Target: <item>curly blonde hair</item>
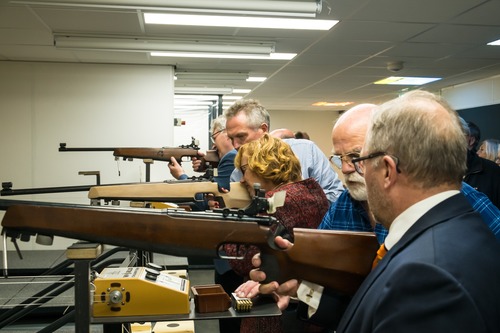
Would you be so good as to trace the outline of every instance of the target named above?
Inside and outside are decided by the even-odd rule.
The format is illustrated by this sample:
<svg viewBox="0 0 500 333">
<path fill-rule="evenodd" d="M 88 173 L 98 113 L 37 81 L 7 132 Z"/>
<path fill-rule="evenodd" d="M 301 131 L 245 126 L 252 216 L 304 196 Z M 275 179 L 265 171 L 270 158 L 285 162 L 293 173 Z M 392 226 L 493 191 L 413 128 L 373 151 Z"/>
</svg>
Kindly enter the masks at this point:
<svg viewBox="0 0 500 333">
<path fill-rule="evenodd" d="M 241 169 L 241 162 L 244 155 L 248 158 L 248 169 L 264 179 L 271 181 L 273 184 L 278 185 L 283 183 L 294 182 L 302 180 L 301 166 L 299 161 L 288 144 L 280 139 L 273 137 L 266 133 L 260 139 L 247 143 L 240 147 L 234 161 L 236 167 Z"/>
</svg>

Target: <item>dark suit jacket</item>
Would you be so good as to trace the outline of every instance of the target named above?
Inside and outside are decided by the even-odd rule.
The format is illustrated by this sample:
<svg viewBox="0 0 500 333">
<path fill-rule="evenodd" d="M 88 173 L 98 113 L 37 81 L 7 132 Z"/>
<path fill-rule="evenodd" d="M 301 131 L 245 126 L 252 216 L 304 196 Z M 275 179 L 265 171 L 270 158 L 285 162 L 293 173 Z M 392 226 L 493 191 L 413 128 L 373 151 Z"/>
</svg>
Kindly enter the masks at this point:
<svg viewBox="0 0 500 333">
<path fill-rule="evenodd" d="M 349 304 L 337 329 L 337 333 L 391 332 L 417 333 L 428 332 L 462 332 L 467 333 L 492 332 L 500 332 L 500 245 L 478 214 L 474 212 L 462 194 L 457 194 L 434 207 L 415 223 L 368 276 Z"/>
</svg>

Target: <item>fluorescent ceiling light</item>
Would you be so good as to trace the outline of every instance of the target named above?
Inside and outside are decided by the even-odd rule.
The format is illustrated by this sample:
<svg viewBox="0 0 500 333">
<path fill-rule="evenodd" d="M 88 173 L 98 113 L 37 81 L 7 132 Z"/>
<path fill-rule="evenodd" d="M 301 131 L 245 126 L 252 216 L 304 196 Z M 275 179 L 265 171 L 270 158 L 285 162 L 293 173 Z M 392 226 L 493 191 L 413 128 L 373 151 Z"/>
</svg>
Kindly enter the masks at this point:
<svg viewBox="0 0 500 333">
<path fill-rule="evenodd" d="M 239 96 L 235 95 L 229 96 L 226 95 L 222 97 L 223 101 L 235 100 L 239 100 L 239 99 L 243 98 L 243 96 Z"/>
<path fill-rule="evenodd" d="M 251 89 L 233 89 L 233 93 L 242 94 L 246 94 L 251 92 Z"/>
<path fill-rule="evenodd" d="M 175 106 L 174 104 L 174 114 L 179 113 L 180 113 L 184 115 L 186 114 L 186 111 L 207 111 L 212 107 L 210 106 L 195 106 L 187 105 Z"/>
<path fill-rule="evenodd" d="M 249 73 L 237 72 L 176 72 L 175 74 L 178 80 L 194 80 L 198 81 L 203 80 L 227 81 L 238 80 L 244 81 L 249 78 Z"/>
<path fill-rule="evenodd" d="M 500 39 L 497 40 L 489 43 L 486 45 L 496 46 L 500 46 Z"/>
<path fill-rule="evenodd" d="M 296 53 L 272 53 L 268 55 L 260 54 L 229 53 L 218 53 L 188 52 L 151 52 L 150 55 L 160 57 L 177 57 L 200 58 L 230 59 L 245 59 L 268 60 L 289 60 L 293 59 L 296 55 Z"/>
<path fill-rule="evenodd" d="M 192 100 L 205 100 L 214 101 L 218 100 L 218 96 L 214 95 L 181 95 L 178 94 L 174 95 L 174 100 L 187 100 L 185 99 Z"/>
<path fill-rule="evenodd" d="M 278 1 L 254 0 L 250 1 L 218 0 L 124 0 L 117 1 L 113 0 L 54 0 L 50 1 L 40 0 L 13 0 L 9 3 L 37 6 L 71 8 L 71 7 L 82 8 L 92 8 L 122 10 L 150 10 L 159 11 L 182 12 L 214 13 L 225 14 L 259 15 L 280 16 L 307 17 L 314 17 L 322 11 L 322 1 Z"/>
<path fill-rule="evenodd" d="M 262 82 L 266 80 L 268 78 L 266 77 L 248 77 L 247 82 Z"/>
<path fill-rule="evenodd" d="M 323 101 L 321 102 L 317 102 L 312 104 L 312 106 L 319 106 L 336 107 L 342 107 L 350 105 L 354 103 L 355 102 L 329 102 Z"/>
<path fill-rule="evenodd" d="M 393 85 L 421 85 L 439 80 L 441 80 L 441 78 L 419 77 L 388 77 L 388 78 L 374 82 L 374 84 Z"/>
<path fill-rule="evenodd" d="M 335 20 L 323 20 L 309 19 L 287 18 L 256 17 L 244 16 L 228 16 L 206 15 L 176 14 L 164 13 L 144 13 L 145 23 L 150 24 L 180 25 L 193 26 L 228 27 L 253 28 L 284 29 L 307 30 L 329 30 L 339 21 Z"/>
<path fill-rule="evenodd" d="M 175 105 L 178 106 L 210 106 L 214 104 L 214 101 L 200 100 L 175 100 Z"/>
<path fill-rule="evenodd" d="M 267 56 L 274 51 L 274 43 L 247 43 L 227 41 L 204 41 L 196 40 L 190 41 L 170 39 L 153 39 L 131 38 L 117 38 L 76 36 L 54 35 L 54 44 L 56 48 L 77 49 L 109 50 L 116 51 L 136 51 L 140 52 L 161 51 L 184 52 L 192 52 L 199 53 L 204 52 L 258 54 Z"/>
<path fill-rule="evenodd" d="M 232 94 L 233 90 L 232 88 L 223 88 L 213 87 L 215 88 L 207 87 L 175 87 L 174 89 L 174 93 L 177 94 L 181 93 L 192 94 L 213 94 L 217 95 Z"/>
<path fill-rule="evenodd" d="M 176 57 L 206 58 L 225 59 L 251 59 L 274 60 L 288 60 L 292 59 L 297 55 L 294 53 L 274 53 L 274 43 L 266 42 L 256 42 L 250 43 L 234 41 L 211 40 L 203 41 L 197 40 L 155 39 L 107 37 L 85 36 L 77 36 L 55 35 L 54 40 L 55 48 L 66 49 L 138 52 L 150 52 L 151 56 Z"/>
</svg>

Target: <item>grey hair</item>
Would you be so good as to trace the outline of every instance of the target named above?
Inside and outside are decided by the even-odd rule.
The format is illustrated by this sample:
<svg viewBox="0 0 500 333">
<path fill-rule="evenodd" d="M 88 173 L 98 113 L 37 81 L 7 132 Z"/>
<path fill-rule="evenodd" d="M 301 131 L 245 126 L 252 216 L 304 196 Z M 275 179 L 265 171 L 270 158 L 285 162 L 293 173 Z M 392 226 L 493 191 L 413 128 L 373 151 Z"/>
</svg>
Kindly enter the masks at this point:
<svg viewBox="0 0 500 333">
<path fill-rule="evenodd" d="M 252 99 L 239 99 L 223 113 L 228 120 L 236 116 L 238 113 L 243 112 L 246 114 L 248 121 L 248 126 L 254 129 L 258 128 L 264 123 L 268 125 L 268 128 L 270 128 L 270 116 L 267 110 L 261 105 L 259 101 Z"/>
<path fill-rule="evenodd" d="M 500 140 L 494 139 L 487 139 L 482 142 L 480 146 L 484 144 L 484 150 L 486 158 L 492 161 L 495 161 L 500 151 Z"/>
<path fill-rule="evenodd" d="M 385 152 L 398 158 L 401 171 L 405 173 L 411 181 L 422 188 L 429 188 L 441 184 L 456 184 L 461 182 L 466 170 L 467 142 L 457 113 L 440 97 L 429 92 L 418 90 L 407 93 L 393 100 L 381 105 L 376 109 L 372 119 L 372 123 L 368 131 L 366 145 L 369 153 L 380 152 Z M 444 123 L 435 111 L 442 106 L 450 115 L 450 121 Z"/>
<path fill-rule="evenodd" d="M 461 117 L 459 117 L 459 120 L 462 127 L 463 131 L 467 137 L 471 135 L 470 128 L 467 122 Z"/>
<path fill-rule="evenodd" d="M 211 128 L 211 132 L 213 133 L 218 131 L 223 130 L 226 128 L 226 118 L 224 115 L 220 115 L 212 121 Z"/>
</svg>

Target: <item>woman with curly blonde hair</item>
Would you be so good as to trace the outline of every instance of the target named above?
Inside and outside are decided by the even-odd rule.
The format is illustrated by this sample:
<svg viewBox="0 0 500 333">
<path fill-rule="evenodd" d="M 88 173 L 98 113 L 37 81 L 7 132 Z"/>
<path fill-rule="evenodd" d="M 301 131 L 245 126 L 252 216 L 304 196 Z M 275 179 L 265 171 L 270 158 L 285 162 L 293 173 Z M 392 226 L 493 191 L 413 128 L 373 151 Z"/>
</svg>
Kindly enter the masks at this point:
<svg viewBox="0 0 500 333">
<path fill-rule="evenodd" d="M 265 133 L 262 138 L 243 145 L 239 150 L 235 160 L 235 166 L 241 170 L 244 176 L 242 181 L 247 187 L 251 195 L 254 195 L 253 186 L 254 183 L 260 183 L 262 189 L 269 191 L 274 190 L 282 185 L 302 180 L 302 176 L 300 163 L 288 144 L 281 140 L 273 137 Z"/>
<path fill-rule="evenodd" d="M 329 207 L 329 202 L 324 192 L 319 184 L 314 178 L 302 179 L 301 164 L 287 143 L 266 133 L 259 139 L 245 144 L 239 148 L 235 161 L 235 167 L 239 168 L 243 174 L 241 181 L 246 187 L 250 194 L 254 196 L 254 184 L 259 183 L 261 189 L 265 189 L 265 197 L 270 198 L 277 192 L 286 191 L 285 201 L 283 207 L 278 207 L 273 216 L 286 227 L 288 233 L 293 237 L 293 228 L 317 228 Z M 284 315 L 279 317 L 243 318 L 241 322 L 240 332 L 244 333 L 255 332 L 265 332 L 282 333 L 287 331 L 285 324 L 289 320 L 283 320 Z M 234 271 L 247 280 L 250 271 L 253 267 L 251 261 L 252 256 L 260 251 L 254 246 L 250 246 L 244 250 L 244 260 L 229 260 Z M 231 256 L 237 256 L 236 247 L 232 245 L 226 245 L 225 249 L 227 254 Z M 305 332 L 320 331 L 317 327 L 308 324 L 300 331 Z M 302 323 L 293 320 L 295 326 Z"/>
</svg>

